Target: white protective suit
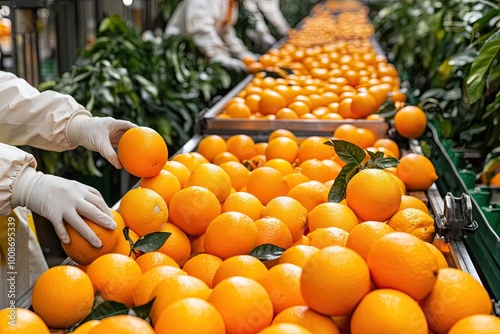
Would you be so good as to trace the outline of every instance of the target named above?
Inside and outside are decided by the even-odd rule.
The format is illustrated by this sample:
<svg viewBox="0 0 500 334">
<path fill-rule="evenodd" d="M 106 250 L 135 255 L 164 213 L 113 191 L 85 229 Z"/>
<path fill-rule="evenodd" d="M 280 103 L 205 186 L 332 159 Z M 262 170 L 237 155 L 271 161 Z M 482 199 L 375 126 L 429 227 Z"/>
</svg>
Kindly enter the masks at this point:
<svg viewBox="0 0 500 334">
<path fill-rule="evenodd" d="M 234 27 L 238 17 L 238 4 L 236 0 L 183 0 L 177 7 L 167 24 L 165 32 L 165 36 L 178 35 L 187 35 L 192 37 L 195 43 L 205 55 L 215 62 L 219 62 L 224 66 L 238 71 L 242 71 L 246 70 L 246 65 L 240 60 L 246 57 L 251 57 L 256 59 L 256 55 L 250 52 L 241 40 L 237 36 Z"/>
<path fill-rule="evenodd" d="M 106 117 L 94 117 L 70 96 L 51 91 L 41 92 L 23 80 L 10 73 L 0 71 L 0 280 L 0 308 L 7 306 L 14 298 L 18 298 L 32 285 L 34 281 L 47 267 L 42 253 L 32 229 L 27 226 L 32 219 L 30 210 L 48 219 L 53 224 L 59 238 L 65 243 L 70 242 L 63 220 L 70 224 L 91 243 L 98 248 L 103 244 L 80 216 L 86 217 L 104 227 L 114 229 L 116 225 L 112 218 L 109 208 L 97 190 L 77 182 L 35 171 L 37 164 L 32 155 L 11 145 L 25 145 L 53 151 L 63 151 L 73 149 L 79 145 L 100 153 L 116 167 L 122 168 L 114 149 L 124 132 L 135 125 L 129 122 Z M 13 274 L 15 277 L 15 295 L 8 295 L 12 281 L 7 281 Z M 14 260 L 15 271 L 8 264 Z M 17 230 L 13 238 L 13 229 Z"/>
</svg>

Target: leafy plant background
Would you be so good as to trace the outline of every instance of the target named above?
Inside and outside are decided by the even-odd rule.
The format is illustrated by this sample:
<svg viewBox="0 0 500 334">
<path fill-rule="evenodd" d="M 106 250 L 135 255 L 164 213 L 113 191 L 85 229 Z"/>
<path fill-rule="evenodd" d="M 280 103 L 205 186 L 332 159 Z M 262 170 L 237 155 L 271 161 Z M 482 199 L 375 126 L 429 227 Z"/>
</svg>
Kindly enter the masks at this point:
<svg viewBox="0 0 500 334">
<path fill-rule="evenodd" d="M 419 104 L 427 111 L 432 122 L 437 125 L 443 138 L 453 139 L 457 148 L 480 150 L 483 157 L 500 143 L 500 5 L 495 1 L 449 0 L 432 1 L 403 0 L 372 6 L 373 21 L 378 40 L 391 61 L 396 65 L 403 80 L 408 83 L 410 103 Z"/>
</svg>

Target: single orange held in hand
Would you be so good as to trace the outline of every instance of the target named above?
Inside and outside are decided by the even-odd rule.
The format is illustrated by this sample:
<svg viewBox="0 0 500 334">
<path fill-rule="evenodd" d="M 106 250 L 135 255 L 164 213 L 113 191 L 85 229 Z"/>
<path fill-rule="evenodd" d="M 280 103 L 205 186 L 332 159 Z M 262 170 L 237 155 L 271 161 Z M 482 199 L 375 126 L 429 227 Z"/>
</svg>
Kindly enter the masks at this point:
<svg viewBox="0 0 500 334">
<path fill-rule="evenodd" d="M 135 176 L 140 177 L 151 177 L 157 175 L 164 166 L 168 158 L 168 149 L 164 139 L 153 129 L 145 127 L 135 127 L 126 131 L 121 138 L 118 144 L 118 155 L 119 159 L 126 171 Z"/>
</svg>

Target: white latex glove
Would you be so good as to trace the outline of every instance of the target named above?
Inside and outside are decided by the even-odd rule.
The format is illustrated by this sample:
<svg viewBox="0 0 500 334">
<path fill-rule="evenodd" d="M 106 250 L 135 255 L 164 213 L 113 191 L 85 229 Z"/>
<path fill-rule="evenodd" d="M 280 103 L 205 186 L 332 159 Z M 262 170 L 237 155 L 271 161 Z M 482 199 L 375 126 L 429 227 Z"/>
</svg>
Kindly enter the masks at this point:
<svg viewBox="0 0 500 334">
<path fill-rule="evenodd" d="M 261 43 L 263 48 L 267 50 L 268 49 L 275 44 L 276 44 L 277 40 L 270 34 L 266 34 L 268 33 L 261 35 Z"/>
<path fill-rule="evenodd" d="M 78 182 L 38 172 L 33 167 L 24 167 L 19 173 L 14 183 L 11 202 L 12 207 L 24 206 L 43 217 L 47 218 L 53 225 L 57 235 L 64 244 L 71 242 L 63 221 L 68 223 L 95 247 L 101 247 L 102 243 L 95 233 L 81 217 L 85 217 L 99 225 L 109 229 L 115 229 L 117 225 L 113 219 L 109 208 L 99 192 L 95 189 Z"/>
<path fill-rule="evenodd" d="M 251 59 L 254 61 L 257 61 L 260 56 L 252 52 L 248 51 L 244 51 L 238 54 L 237 53 L 237 58 L 240 59 L 250 58 Z"/>
<path fill-rule="evenodd" d="M 114 149 L 117 145 L 122 135 L 129 129 L 138 126 L 128 121 L 118 120 L 111 117 L 90 117 L 86 112 L 72 117 L 67 126 L 67 137 L 71 143 L 82 146 L 88 149 L 99 153 L 119 170 L 122 166 Z"/>
<path fill-rule="evenodd" d="M 246 66 L 241 60 L 234 58 L 229 57 L 225 55 L 216 55 L 211 58 L 211 62 L 219 63 L 223 66 L 229 69 L 233 70 L 237 72 L 244 72 L 248 71 Z"/>
</svg>

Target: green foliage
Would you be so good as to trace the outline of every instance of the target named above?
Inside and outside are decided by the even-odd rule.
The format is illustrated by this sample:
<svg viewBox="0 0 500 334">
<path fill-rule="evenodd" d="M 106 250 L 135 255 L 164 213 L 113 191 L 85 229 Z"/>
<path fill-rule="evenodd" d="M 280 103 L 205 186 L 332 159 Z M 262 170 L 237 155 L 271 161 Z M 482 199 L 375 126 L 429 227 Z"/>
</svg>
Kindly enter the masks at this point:
<svg viewBox="0 0 500 334">
<path fill-rule="evenodd" d="M 340 159 L 346 163 L 342 168 L 339 174 L 336 178 L 329 192 L 328 201 L 337 203 L 343 200 L 345 197 L 347 185 L 354 175 L 363 169 L 371 168 L 378 169 L 383 169 L 396 166 L 400 162 L 394 157 L 385 158 L 383 152 L 374 152 L 367 151 L 352 143 L 347 141 L 331 139 L 323 144 L 334 147 L 336 153 Z M 370 157 L 369 160 L 364 163 L 367 153 Z"/>
<path fill-rule="evenodd" d="M 439 127 L 443 137 L 452 139 L 462 147 L 477 149 L 482 149 L 486 152 L 500 144 L 500 5 L 495 1 L 431 0 L 407 0 L 394 2 L 376 12 L 373 19 L 380 43 L 398 69 L 403 80 L 409 82 L 411 98 L 417 98 L 414 104 L 420 103 Z"/>
<path fill-rule="evenodd" d="M 152 252 L 157 250 L 163 246 L 167 239 L 171 236 L 171 232 L 153 232 L 146 235 L 140 238 L 135 242 L 130 238 L 129 233 L 129 227 L 124 227 L 123 231 L 125 238 L 130 244 L 130 250 L 129 257 L 133 252 L 137 257 L 141 253 Z"/>
<path fill-rule="evenodd" d="M 196 115 L 209 104 L 210 100 L 218 93 L 230 87 L 231 79 L 229 74 L 220 64 L 210 63 L 197 48 L 191 39 L 181 36 L 173 36 L 166 39 L 143 41 L 133 25 L 126 22 L 118 16 L 109 16 L 101 22 L 94 45 L 87 49 L 81 50 L 77 63 L 70 71 L 63 74 L 58 80 L 44 83 L 40 86 L 41 90 L 50 89 L 71 95 L 96 116 L 112 116 L 119 119 L 129 120 L 139 125 L 151 127 L 159 132 L 168 144 L 171 151 L 177 151 L 191 136 Z M 44 168 L 53 173 L 58 173 L 70 163 L 70 167 L 86 175 L 98 175 L 91 152 L 50 153 L 42 159 Z"/>
<path fill-rule="evenodd" d="M 257 258 L 261 261 L 264 262 L 276 259 L 280 257 L 285 250 L 285 249 L 275 245 L 271 244 L 263 244 L 256 247 L 251 251 L 249 255 L 250 255 Z"/>
</svg>

